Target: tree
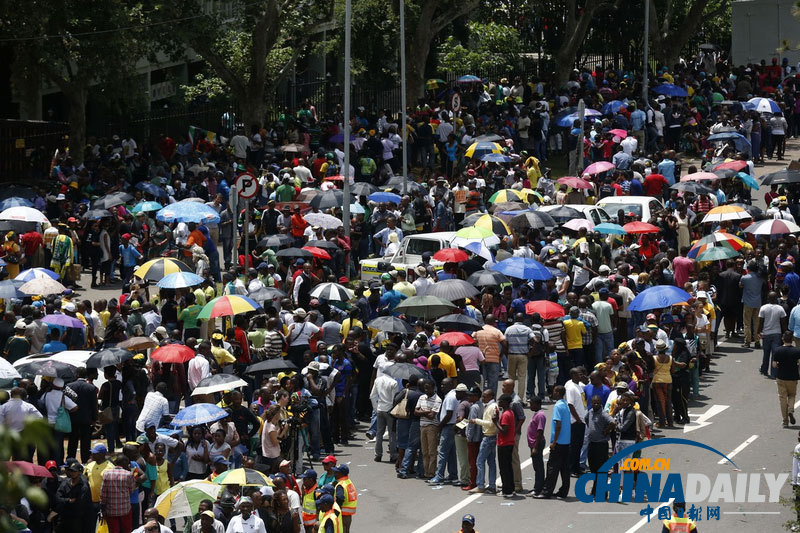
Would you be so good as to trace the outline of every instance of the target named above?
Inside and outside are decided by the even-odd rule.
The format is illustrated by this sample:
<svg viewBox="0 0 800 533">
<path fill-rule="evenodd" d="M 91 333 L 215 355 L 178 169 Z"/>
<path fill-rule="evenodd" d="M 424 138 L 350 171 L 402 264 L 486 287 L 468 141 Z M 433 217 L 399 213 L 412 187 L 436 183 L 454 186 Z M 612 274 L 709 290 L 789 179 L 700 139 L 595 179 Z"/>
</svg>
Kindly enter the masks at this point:
<svg viewBox="0 0 800 533">
<path fill-rule="evenodd" d="M 519 64 L 520 36 L 517 30 L 504 24 L 491 23 L 469 22 L 469 37 L 466 47 L 453 36 L 449 36 L 439 48 L 441 58 L 439 64 L 440 69 L 449 72 L 463 73 L 484 71 L 489 68 L 511 69 Z"/>
<path fill-rule="evenodd" d="M 650 36 L 652 43 L 654 57 L 664 64 L 670 67 L 678 62 L 682 50 L 696 34 L 699 28 L 707 21 L 712 21 L 725 14 L 730 15 L 730 2 L 726 0 L 666 0 L 660 5 L 654 0 L 650 0 Z"/>
<path fill-rule="evenodd" d="M 153 17 L 183 20 L 159 37 L 165 51 L 178 55 L 187 47 L 192 49 L 206 62 L 213 72 L 213 79 L 203 79 L 199 92 L 228 92 L 240 105 L 243 122 L 248 126 L 263 124 L 267 108 L 266 96 L 288 72 L 308 47 L 317 25 L 331 18 L 331 0 L 322 1 L 304 0 L 295 3 L 288 0 L 263 0 L 259 1 L 231 0 L 212 4 L 221 6 L 218 11 L 209 11 L 205 8 L 210 3 L 200 0 L 173 0 L 154 2 Z"/>
<path fill-rule="evenodd" d="M 88 0 L 21 0 L 13 3 L 7 1 L 0 12 L 0 35 L 13 40 L 15 56 L 14 70 L 16 79 L 31 78 L 39 82 L 46 81 L 58 87 L 68 102 L 68 117 L 70 125 L 69 153 L 76 165 L 82 163 L 86 141 L 86 106 L 90 88 L 98 84 L 111 89 L 107 94 L 123 96 L 127 92 L 120 88 L 130 87 L 130 79 L 134 74 L 135 61 L 143 55 L 142 42 L 136 38 L 136 25 L 141 23 L 141 13 L 134 3 L 132 8 L 122 0 L 105 0 L 99 3 Z"/>
</svg>

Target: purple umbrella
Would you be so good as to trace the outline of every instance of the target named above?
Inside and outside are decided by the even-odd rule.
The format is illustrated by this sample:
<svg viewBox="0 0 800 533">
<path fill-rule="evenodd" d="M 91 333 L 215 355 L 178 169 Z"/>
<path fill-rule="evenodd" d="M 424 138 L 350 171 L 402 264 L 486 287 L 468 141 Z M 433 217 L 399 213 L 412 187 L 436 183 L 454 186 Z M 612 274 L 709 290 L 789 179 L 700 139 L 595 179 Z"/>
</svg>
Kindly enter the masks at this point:
<svg viewBox="0 0 800 533">
<path fill-rule="evenodd" d="M 332 136 L 328 139 L 329 142 L 334 143 L 343 143 L 344 141 L 344 135 L 343 133 L 339 133 Z M 353 142 L 356 138 L 355 136 L 351 134 L 350 137 L 350 142 Z"/>
<path fill-rule="evenodd" d="M 49 314 L 51 315 L 46 315 L 42 318 L 42 322 L 51 325 L 55 325 L 70 328 L 84 328 L 84 323 L 77 319 L 64 314 Z"/>
</svg>

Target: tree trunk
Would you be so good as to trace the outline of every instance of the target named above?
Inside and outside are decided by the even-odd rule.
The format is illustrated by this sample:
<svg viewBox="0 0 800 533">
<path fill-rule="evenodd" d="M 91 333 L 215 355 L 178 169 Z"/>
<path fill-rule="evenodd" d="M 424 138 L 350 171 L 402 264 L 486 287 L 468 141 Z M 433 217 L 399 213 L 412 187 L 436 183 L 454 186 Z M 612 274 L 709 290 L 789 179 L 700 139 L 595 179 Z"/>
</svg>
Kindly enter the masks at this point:
<svg viewBox="0 0 800 533">
<path fill-rule="evenodd" d="M 673 25 L 671 19 L 674 15 L 674 11 L 669 8 L 663 16 L 667 18 L 662 21 L 655 7 L 655 2 L 651 0 L 651 36 L 653 47 L 654 57 L 660 62 L 671 69 L 679 60 L 681 52 L 686 44 L 695 34 L 699 26 L 706 18 L 710 18 L 725 10 L 726 6 L 722 4 L 716 9 L 703 15 L 711 0 L 694 0 L 690 9 L 680 24 Z M 677 30 L 672 32 L 671 28 L 677 26 Z M 653 28 L 658 30 L 654 33 Z"/>
<path fill-rule="evenodd" d="M 63 91 L 68 101 L 69 107 L 68 117 L 70 125 L 69 154 L 73 162 L 76 166 L 82 164 L 84 160 L 84 153 L 86 145 L 86 107 L 88 96 L 88 88 L 82 86 Z"/>
<path fill-rule="evenodd" d="M 262 85 L 260 92 L 254 88 L 241 95 L 235 95 L 240 107 L 241 120 L 246 132 L 250 132 L 252 127 L 256 126 L 259 128 L 263 125 L 266 114 L 267 108 L 264 98 L 265 90 Z"/>
<path fill-rule="evenodd" d="M 567 32 L 567 40 L 563 43 L 555 57 L 555 71 L 553 81 L 553 86 L 557 88 L 564 86 L 569 79 L 570 74 L 574 66 L 577 53 L 584 40 L 596 9 L 594 3 L 588 2 L 580 16 L 576 19 L 572 19 L 568 25 Z"/>
<path fill-rule="evenodd" d="M 408 106 L 413 107 L 417 105 L 417 99 L 424 95 L 425 87 L 425 64 L 430 48 L 430 41 L 423 43 L 416 42 L 408 44 L 406 64 L 406 97 Z"/>
</svg>

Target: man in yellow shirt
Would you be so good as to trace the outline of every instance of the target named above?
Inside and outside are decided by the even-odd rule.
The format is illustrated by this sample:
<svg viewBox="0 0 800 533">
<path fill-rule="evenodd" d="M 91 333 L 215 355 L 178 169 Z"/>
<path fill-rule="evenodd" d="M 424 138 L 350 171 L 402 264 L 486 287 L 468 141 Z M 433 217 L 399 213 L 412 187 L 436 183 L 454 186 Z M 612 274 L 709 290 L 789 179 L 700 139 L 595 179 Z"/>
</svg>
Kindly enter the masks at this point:
<svg viewBox="0 0 800 533">
<path fill-rule="evenodd" d="M 433 355 L 438 355 L 440 360 L 439 368 L 441 368 L 445 373 L 447 378 L 457 378 L 457 370 L 456 363 L 450 353 L 455 351 L 448 341 L 443 340 L 440 345 L 440 351 Z M 431 361 L 432 357 L 429 356 L 427 368 L 431 369 Z"/>
<path fill-rule="evenodd" d="M 573 366 L 581 366 L 585 365 L 585 359 L 583 347 L 583 337 L 586 333 L 586 325 L 578 318 L 580 311 L 577 306 L 571 306 L 569 314 L 570 317 L 562 322 L 565 330 L 567 349 L 571 358 Z"/>
<path fill-rule="evenodd" d="M 91 461 L 86 464 L 84 474 L 88 480 L 91 493 L 92 502 L 99 504 L 100 500 L 102 480 L 103 480 L 103 474 L 106 470 L 114 467 L 113 463 L 107 460 L 106 456 L 108 452 L 107 447 L 103 444 L 97 444 L 91 450 Z"/>
</svg>

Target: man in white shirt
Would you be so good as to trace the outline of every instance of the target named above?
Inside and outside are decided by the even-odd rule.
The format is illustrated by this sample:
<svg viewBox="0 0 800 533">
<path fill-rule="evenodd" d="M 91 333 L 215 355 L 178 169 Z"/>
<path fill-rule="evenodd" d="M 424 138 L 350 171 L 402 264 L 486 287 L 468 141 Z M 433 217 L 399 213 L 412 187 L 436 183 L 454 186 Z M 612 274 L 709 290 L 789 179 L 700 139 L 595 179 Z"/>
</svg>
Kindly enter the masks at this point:
<svg viewBox="0 0 800 533">
<path fill-rule="evenodd" d="M 621 140 L 620 145 L 624 152 L 632 156 L 636 152 L 638 145 L 638 140 L 632 135 L 628 135 L 625 139 Z"/>
<path fill-rule="evenodd" d="M 42 418 L 41 413 L 31 404 L 26 401 L 27 394 L 23 388 L 19 387 L 15 387 L 10 392 L 10 400 L 0 407 L 0 422 L 7 428 L 21 432 L 27 419 L 32 418 Z"/>
<path fill-rule="evenodd" d="M 423 296 L 426 294 L 433 282 L 427 275 L 427 269 L 422 265 L 418 265 L 415 269 L 416 275 L 417 273 L 417 278 L 412 284 L 416 291 L 416 296 Z"/>
<path fill-rule="evenodd" d="M 580 454 L 584 439 L 585 425 L 583 421 L 586 415 L 586 407 L 584 391 L 584 385 L 582 381 L 585 377 L 582 369 L 576 368 L 570 370 L 570 380 L 565 383 L 565 399 L 569 407 L 571 418 L 570 449 L 568 463 L 571 474 L 579 473 Z"/>
<path fill-rule="evenodd" d="M 266 533 L 265 525 L 262 519 L 253 512 L 253 503 L 250 497 L 242 497 L 239 501 L 239 508 L 240 514 L 232 517 L 225 532 L 227 533 Z"/>
<path fill-rule="evenodd" d="M 192 524 L 191 533 L 201 533 L 204 531 L 211 531 L 214 533 L 225 533 L 225 526 L 218 519 L 217 521 L 212 510 L 206 510 L 201 513 L 199 519 Z"/>
<path fill-rule="evenodd" d="M 148 422 L 152 422 L 157 428 L 163 416 L 169 415 L 169 405 L 165 395 L 167 391 L 167 385 L 164 381 L 156 385 L 156 390 L 147 394 L 144 401 L 143 406 L 135 426 L 138 432 L 144 432 Z"/>
<path fill-rule="evenodd" d="M 244 128 L 239 128 L 236 135 L 230 140 L 230 145 L 233 149 L 235 157 L 242 160 L 246 159 L 247 155 L 247 149 L 250 145 L 250 141 L 244 134 Z"/>
<path fill-rule="evenodd" d="M 194 358 L 189 361 L 187 375 L 190 392 L 194 390 L 201 381 L 211 375 L 209 361 L 202 355 L 198 353 Z"/>
<path fill-rule="evenodd" d="M 375 447 L 375 461 L 380 462 L 382 457 L 383 447 L 383 437 L 387 427 L 389 431 L 389 446 L 390 462 L 396 461 L 396 433 L 393 427 L 393 419 L 390 413 L 394 403 L 394 397 L 397 392 L 398 387 L 397 380 L 385 374 L 383 374 L 375 379 L 370 396 L 370 399 L 377 414 L 377 427 Z"/>
<path fill-rule="evenodd" d="M 305 159 L 298 159 L 298 165 L 293 168 L 293 172 L 295 176 L 301 180 L 301 183 L 308 183 L 313 182 L 313 178 L 311 170 L 307 167 Z"/>
</svg>

